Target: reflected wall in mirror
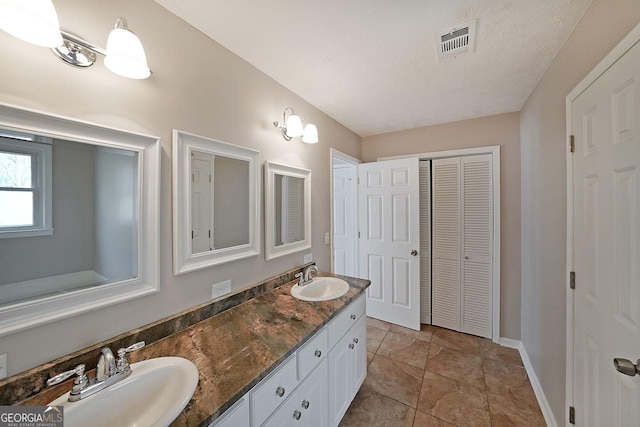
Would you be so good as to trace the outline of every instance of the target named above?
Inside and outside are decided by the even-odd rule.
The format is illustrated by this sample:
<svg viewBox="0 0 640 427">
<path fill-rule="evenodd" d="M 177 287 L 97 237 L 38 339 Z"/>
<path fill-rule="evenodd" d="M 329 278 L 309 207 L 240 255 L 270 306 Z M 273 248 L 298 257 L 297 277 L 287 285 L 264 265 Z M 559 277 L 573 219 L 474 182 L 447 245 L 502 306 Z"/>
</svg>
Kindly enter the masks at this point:
<svg viewBox="0 0 640 427">
<path fill-rule="evenodd" d="M 265 165 L 265 184 L 266 188 L 265 197 L 266 245 L 265 256 L 267 260 L 303 250 L 311 247 L 311 212 L 310 207 L 311 171 L 304 169 L 283 165 L 267 161 Z"/>
<path fill-rule="evenodd" d="M 157 291 L 158 263 L 160 143 L 159 139 L 0 105 L 0 285 L 0 335 L 151 293 Z"/>
<path fill-rule="evenodd" d="M 208 138 L 174 130 L 173 139 L 173 151 L 174 275 L 259 254 L 260 246 L 259 208 L 260 204 L 260 152 Z"/>
</svg>

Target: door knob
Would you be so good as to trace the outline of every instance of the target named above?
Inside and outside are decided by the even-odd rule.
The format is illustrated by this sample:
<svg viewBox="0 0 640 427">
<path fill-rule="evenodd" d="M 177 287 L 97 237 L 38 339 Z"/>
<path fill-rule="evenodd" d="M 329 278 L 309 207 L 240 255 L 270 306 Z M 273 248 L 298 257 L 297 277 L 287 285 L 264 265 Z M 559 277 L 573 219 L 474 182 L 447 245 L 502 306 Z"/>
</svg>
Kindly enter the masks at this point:
<svg viewBox="0 0 640 427">
<path fill-rule="evenodd" d="M 638 365 L 640 365 L 640 358 L 634 365 L 630 360 L 618 358 L 614 358 L 614 366 L 618 372 L 622 373 L 629 376 L 634 376 L 640 373 L 638 369 Z"/>
<path fill-rule="evenodd" d="M 411 251 L 411 255 L 413 256 L 417 256 L 418 252 L 418 251 L 414 249 L 414 250 Z"/>
</svg>

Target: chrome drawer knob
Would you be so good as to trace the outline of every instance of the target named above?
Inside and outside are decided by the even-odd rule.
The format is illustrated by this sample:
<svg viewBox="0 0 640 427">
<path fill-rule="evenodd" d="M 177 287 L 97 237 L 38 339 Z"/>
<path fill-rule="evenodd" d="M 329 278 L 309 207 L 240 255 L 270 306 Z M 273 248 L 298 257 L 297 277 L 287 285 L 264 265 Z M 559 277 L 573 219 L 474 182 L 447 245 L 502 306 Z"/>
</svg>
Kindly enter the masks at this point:
<svg viewBox="0 0 640 427">
<path fill-rule="evenodd" d="M 302 406 L 304 409 L 308 409 L 310 404 L 309 405 L 309 401 L 305 400 L 303 400 L 302 405 Z"/>
<path fill-rule="evenodd" d="M 358 342 L 358 338 L 354 338 L 353 341 L 353 342 L 357 344 Z"/>
<path fill-rule="evenodd" d="M 284 387 L 279 386 L 276 390 L 276 395 L 279 397 L 283 397 L 285 393 L 286 392 Z"/>
<path fill-rule="evenodd" d="M 354 349 L 355 345 L 352 343 L 350 343 L 349 346 L 350 349 Z"/>
<path fill-rule="evenodd" d="M 294 419 L 296 420 L 300 420 L 301 416 L 301 412 L 299 410 L 295 410 L 293 414 Z"/>
<path fill-rule="evenodd" d="M 320 358 L 322 354 L 321 350 L 315 350 L 314 355 L 319 358 Z"/>
<path fill-rule="evenodd" d="M 356 315 L 355 314 L 351 314 L 350 317 L 353 321 L 354 320 L 356 319 Z"/>
</svg>

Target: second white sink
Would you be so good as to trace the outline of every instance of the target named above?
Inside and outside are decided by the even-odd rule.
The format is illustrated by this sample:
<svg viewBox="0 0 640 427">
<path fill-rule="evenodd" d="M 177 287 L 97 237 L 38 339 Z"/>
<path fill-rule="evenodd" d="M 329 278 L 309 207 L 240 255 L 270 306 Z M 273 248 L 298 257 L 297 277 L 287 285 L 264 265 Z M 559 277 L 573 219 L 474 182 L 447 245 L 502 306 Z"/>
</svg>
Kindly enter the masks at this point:
<svg viewBox="0 0 640 427">
<path fill-rule="evenodd" d="M 291 292 L 292 296 L 301 300 L 310 301 L 325 301 L 334 299 L 344 295 L 349 291 L 349 286 L 347 282 L 341 279 L 333 277 L 316 277 L 308 284 L 301 286 L 297 284 L 292 287 Z"/>
<path fill-rule="evenodd" d="M 77 427 L 145 426 L 154 427 L 167 426 L 179 415 L 190 400 L 198 383 L 198 370 L 191 361 L 178 357 L 159 357 L 131 364 L 132 374 L 127 378 L 95 394 L 76 402 L 67 402 L 68 392 L 52 402 L 48 406 L 64 405 L 64 427 Z"/>
</svg>

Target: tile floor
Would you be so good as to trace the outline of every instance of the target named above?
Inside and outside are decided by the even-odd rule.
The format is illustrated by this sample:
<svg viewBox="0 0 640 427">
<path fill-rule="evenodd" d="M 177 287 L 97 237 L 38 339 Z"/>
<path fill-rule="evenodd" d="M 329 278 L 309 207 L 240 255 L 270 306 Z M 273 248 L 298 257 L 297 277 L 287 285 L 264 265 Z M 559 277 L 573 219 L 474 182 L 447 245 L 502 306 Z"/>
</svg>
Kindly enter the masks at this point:
<svg viewBox="0 0 640 427">
<path fill-rule="evenodd" d="M 546 426 L 545 422 L 517 350 L 499 346 L 489 340 L 423 324 L 422 331 L 414 331 L 374 319 L 367 318 L 368 375 L 341 423 L 340 427 L 359 427 L 388 426 L 392 427 L 509 426 Z"/>
</svg>

